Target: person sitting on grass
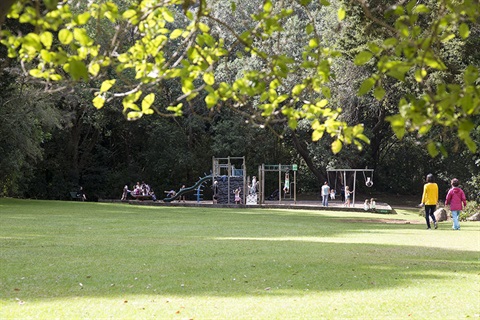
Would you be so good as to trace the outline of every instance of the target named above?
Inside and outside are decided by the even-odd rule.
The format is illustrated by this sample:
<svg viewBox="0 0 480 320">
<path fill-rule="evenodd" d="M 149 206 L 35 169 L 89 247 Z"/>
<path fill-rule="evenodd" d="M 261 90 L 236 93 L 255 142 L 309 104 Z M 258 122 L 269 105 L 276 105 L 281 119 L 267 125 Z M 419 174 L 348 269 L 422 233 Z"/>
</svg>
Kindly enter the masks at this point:
<svg viewBox="0 0 480 320">
<path fill-rule="evenodd" d="M 364 210 L 367 211 L 370 209 L 370 203 L 368 199 L 366 199 L 364 203 Z"/>
</svg>

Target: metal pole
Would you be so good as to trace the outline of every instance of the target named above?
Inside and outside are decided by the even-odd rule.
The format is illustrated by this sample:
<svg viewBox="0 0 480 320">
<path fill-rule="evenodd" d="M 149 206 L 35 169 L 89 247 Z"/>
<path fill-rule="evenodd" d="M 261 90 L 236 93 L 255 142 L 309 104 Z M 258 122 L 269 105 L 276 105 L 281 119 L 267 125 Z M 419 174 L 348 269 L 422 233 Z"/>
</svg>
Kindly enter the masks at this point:
<svg viewBox="0 0 480 320">
<path fill-rule="evenodd" d="M 265 181 L 264 177 L 265 173 L 265 164 L 262 164 L 261 166 L 262 170 L 260 175 L 261 177 L 261 204 L 264 204 L 265 202 Z"/>
<path fill-rule="evenodd" d="M 356 179 L 357 171 L 354 171 L 354 178 L 353 189 L 354 193 L 353 194 L 353 202 L 352 207 L 355 207 L 355 198 L 356 190 L 355 192 L 356 186 Z"/>
<path fill-rule="evenodd" d="M 281 203 L 282 194 L 281 181 L 282 177 L 281 176 L 282 172 L 281 168 L 281 164 L 280 163 L 278 168 L 279 172 L 279 203 Z"/>
<path fill-rule="evenodd" d="M 296 171 L 294 171 L 294 204 L 296 204 Z"/>
<path fill-rule="evenodd" d="M 261 197 L 261 196 L 263 193 L 262 189 L 260 189 L 260 183 L 258 183 L 259 190 L 258 191 L 258 198 L 259 204 L 262 204 Z M 260 166 L 258 166 L 258 179 L 262 179 L 261 176 Z"/>
<path fill-rule="evenodd" d="M 227 178 L 228 184 L 227 190 L 228 192 L 228 204 L 230 204 L 230 195 L 231 191 L 230 186 L 231 167 L 230 162 L 230 156 L 228 156 L 227 161 L 227 170 L 228 180 Z"/>
<path fill-rule="evenodd" d="M 243 204 L 246 204 L 246 199 L 248 191 L 247 189 L 246 180 L 246 169 L 245 160 L 245 156 L 242 157 L 243 165 L 242 163 L 243 175 Z"/>
</svg>

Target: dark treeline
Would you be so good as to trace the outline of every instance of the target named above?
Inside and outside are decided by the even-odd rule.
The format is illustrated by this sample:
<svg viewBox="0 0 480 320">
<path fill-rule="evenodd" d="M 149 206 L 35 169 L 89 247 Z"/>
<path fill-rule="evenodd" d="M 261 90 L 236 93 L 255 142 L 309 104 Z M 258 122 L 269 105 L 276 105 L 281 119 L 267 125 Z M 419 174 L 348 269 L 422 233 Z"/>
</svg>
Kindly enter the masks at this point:
<svg viewBox="0 0 480 320">
<path fill-rule="evenodd" d="M 449 144 L 453 151 L 446 157 L 431 158 L 423 145 L 414 137 L 407 137 L 398 141 L 391 132 L 382 136 L 380 146 L 368 145 L 360 152 L 355 147 L 345 148 L 338 156 L 331 153 L 328 138 L 312 144 L 308 132 L 285 130 L 282 137 L 268 129 L 247 125 L 243 118 L 228 111 L 209 117 L 192 112 L 176 119 L 153 116 L 134 121 L 127 121 L 114 105 L 97 111 L 75 93 L 54 95 L 44 94 L 33 86 L 20 83 L 21 78 L 4 75 L 1 79 L 3 89 L 0 94 L 2 109 L 0 140 L 1 157 L 0 174 L 2 195 L 46 199 L 68 199 L 70 192 L 83 185 L 89 200 L 101 198 L 119 198 L 124 184 L 131 186 L 137 181 L 146 181 L 159 193 L 171 189 L 178 189 L 182 184 L 191 185 L 212 168 L 212 157 L 246 156 L 248 175 L 256 175 L 258 166 L 262 164 L 300 164 L 297 185 L 299 192 L 318 192 L 320 185 L 327 179 L 334 183 L 336 176 L 326 174 L 326 168 L 375 168 L 373 190 L 397 194 L 417 194 L 421 191 L 424 176 L 430 172 L 436 175 L 442 191 L 447 191 L 449 179 L 458 177 L 471 198 L 478 192 L 479 171 L 477 159 L 460 143 L 453 140 Z M 374 132 L 369 132 L 372 142 L 376 139 Z M 364 115 L 366 124 L 374 120 Z M 318 171 L 319 177 L 312 172 L 311 167 Z M 275 177 L 271 176 L 271 183 L 275 186 Z M 364 176 L 358 176 L 361 183 Z"/>
<path fill-rule="evenodd" d="M 48 199 L 68 199 L 70 191 L 83 187 L 89 200 L 104 198 L 120 198 L 124 184 L 131 186 L 138 181 L 149 183 L 157 193 L 194 184 L 198 178 L 211 171 L 212 157 L 245 156 L 248 176 L 256 175 L 260 164 L 299 164 L 297 187 L 299 193 L 317 192 L 325 180 L 334 181 L 335 176 L 327 176 L 326 168 L 375 168 L 373 191 L 397 194 L 420 194 L 426 174 L 433 173 L 437 178 L 443 198 L 449 186 L 449 181 L 455 177 L 460 179 L 469 199 L 479 199 L 480 179 L 480 153 L 472 154 L 452 130 L 434 128 L 424 135 L 408 132 L 402 140 L 397 139 L 385 119 L 389 115 L 395 113 L 401 94 L 418 92 L 417 83 L 411 78 L 402 83 L 393 82 L 384 84 L 386 97 L 380 102 L 370 95 L 358 97 L 356 92 L 363 79 L 368 76 L 371 66 L 356 67 L 352 61 L 361 46 L 372 39 L 386 37 L 378 29 L 370 28 L 361 11 L 352 7 L 348 13 L 348 21 L 339 28 L 336 22 L 336 10 L 316 9 L 310 13 L 318 16 L 319 28 L 324 34 L 325 45 L 335 46 L 344 54 L 334 64 L 335 77 L 331 85 L 332 97 L 329 103 L 344 110 L 343 116 L 348 123 L 364 123 L 366 134 L 371 142 L 360 150 L 355 146 L 347 146 L 336 156 L 331 151 L 331 139 L 327 135 L 317 142 L 312 142 L 310 125 L 300 123 L 293 131 L 282 121 L 266 126 L 254 124 L 245 112 L 235 112 L 235 108 L 220 107 L 214 112 L 205 108 L 204 96 L 199 95 L 186 106 L 182 117 L 147 116 L 135 121 L 126 121 L 121 104 L 110 103 L 100 110 L 96 110 L 91 103 L 93 96 L 91 88 L 99 84 L 85 83 L 69 84 L 67 89 L 45 91 L 42 85 L 25 76 L 19 63 L 7 58 L 6 48 L 0 45 L 0 196 L 9 196 Z M 436 78 L 456 78 L 469 62 L 479 66 L 478 43 L 463 44 L 452 42 L 442 50 L 448 68 Z M 278 37 L 282 45 L 262 44 L 276 55 L 280 49 L 294 56 L 298 47 L 295 42 L 305 28 L 305 22 L 300 13 L 285 24 L 284 38 Z M 229 60 L 218 66 L 215 75 L 219 80 L 232 79 L 246 66 L 256 66 L 259 62 L 249 57 L 236 56 L 232 53 Z M 181 90 L 178 83 L 166 82 L 157 88 L 157 96 L 165 98 L 156 102 L 158 110 Z M 431 158 L 425 145 L 432 137 L 443 144 L 446 153 Z M 231 16 L 219 1 L 212 11 L 218 16 L 226 15 L 232 26 L 242 28 L 243 22 Z M 472 138 L 479 144 L 480 138 L 480 119 L 476 119 L 475 129 L 471 131 Z M 124 45 L 135 41 L 134 30 L 125 30 Z M 23 28 L 7 20 L 4 27 L 16 30 Z M 245 1 L 246 11 L 257 6 L 256 1 Z M 224 31 L 216 28 L 217 36 L 228 38 Z M 480 31 L 472 27 L 472 34 L 480 35 Z M 104 31 L 102 35 L 109 42 L 108 32 Z M 276 177 L 272 177 L 270 182 L 274 187 Z M 302 82 L 298 79 L 292 79 L 292 83 Z M 256 108 L 252 101 L 251 111 Z"/>
</svg>

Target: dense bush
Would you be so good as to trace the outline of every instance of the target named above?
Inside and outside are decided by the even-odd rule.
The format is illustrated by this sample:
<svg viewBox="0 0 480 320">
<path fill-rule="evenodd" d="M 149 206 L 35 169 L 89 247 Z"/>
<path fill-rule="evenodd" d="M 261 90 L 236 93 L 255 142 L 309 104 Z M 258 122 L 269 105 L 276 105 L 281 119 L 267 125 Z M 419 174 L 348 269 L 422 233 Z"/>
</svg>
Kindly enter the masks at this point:
<svg viewBox="0 0 480 320">
<path fill-rule="evenodd" d="M 466 221 L 468 217 L 470 217 L 479 212 L 480 212 L 480 203 L 478 203 L 475 201 L 469 201 L 468 200 L 467 205 L 461 213 L 459 219 L 461 221 Z"/>
</svg>

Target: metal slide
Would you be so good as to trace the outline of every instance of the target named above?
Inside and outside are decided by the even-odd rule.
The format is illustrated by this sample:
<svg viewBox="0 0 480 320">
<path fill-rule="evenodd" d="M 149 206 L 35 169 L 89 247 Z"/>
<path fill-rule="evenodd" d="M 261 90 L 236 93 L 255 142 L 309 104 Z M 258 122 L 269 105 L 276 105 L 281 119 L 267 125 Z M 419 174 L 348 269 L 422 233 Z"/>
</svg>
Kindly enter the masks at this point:
<svg viewBox="0 0 480 320">
<path fill-rule="evenodd" d="M 179 190 L 176 194 L 175 196 L 168 198 L 164 198 L 163 201 L 166 202 L 171 202 L 177 199 L 184 194 L 196 189 L 197 187 L 206 181 L 212 179 L 212 175 L 209 175 L 202 178 L 193 185 L 194 186 L 184 188 Z"/>
</svg>

